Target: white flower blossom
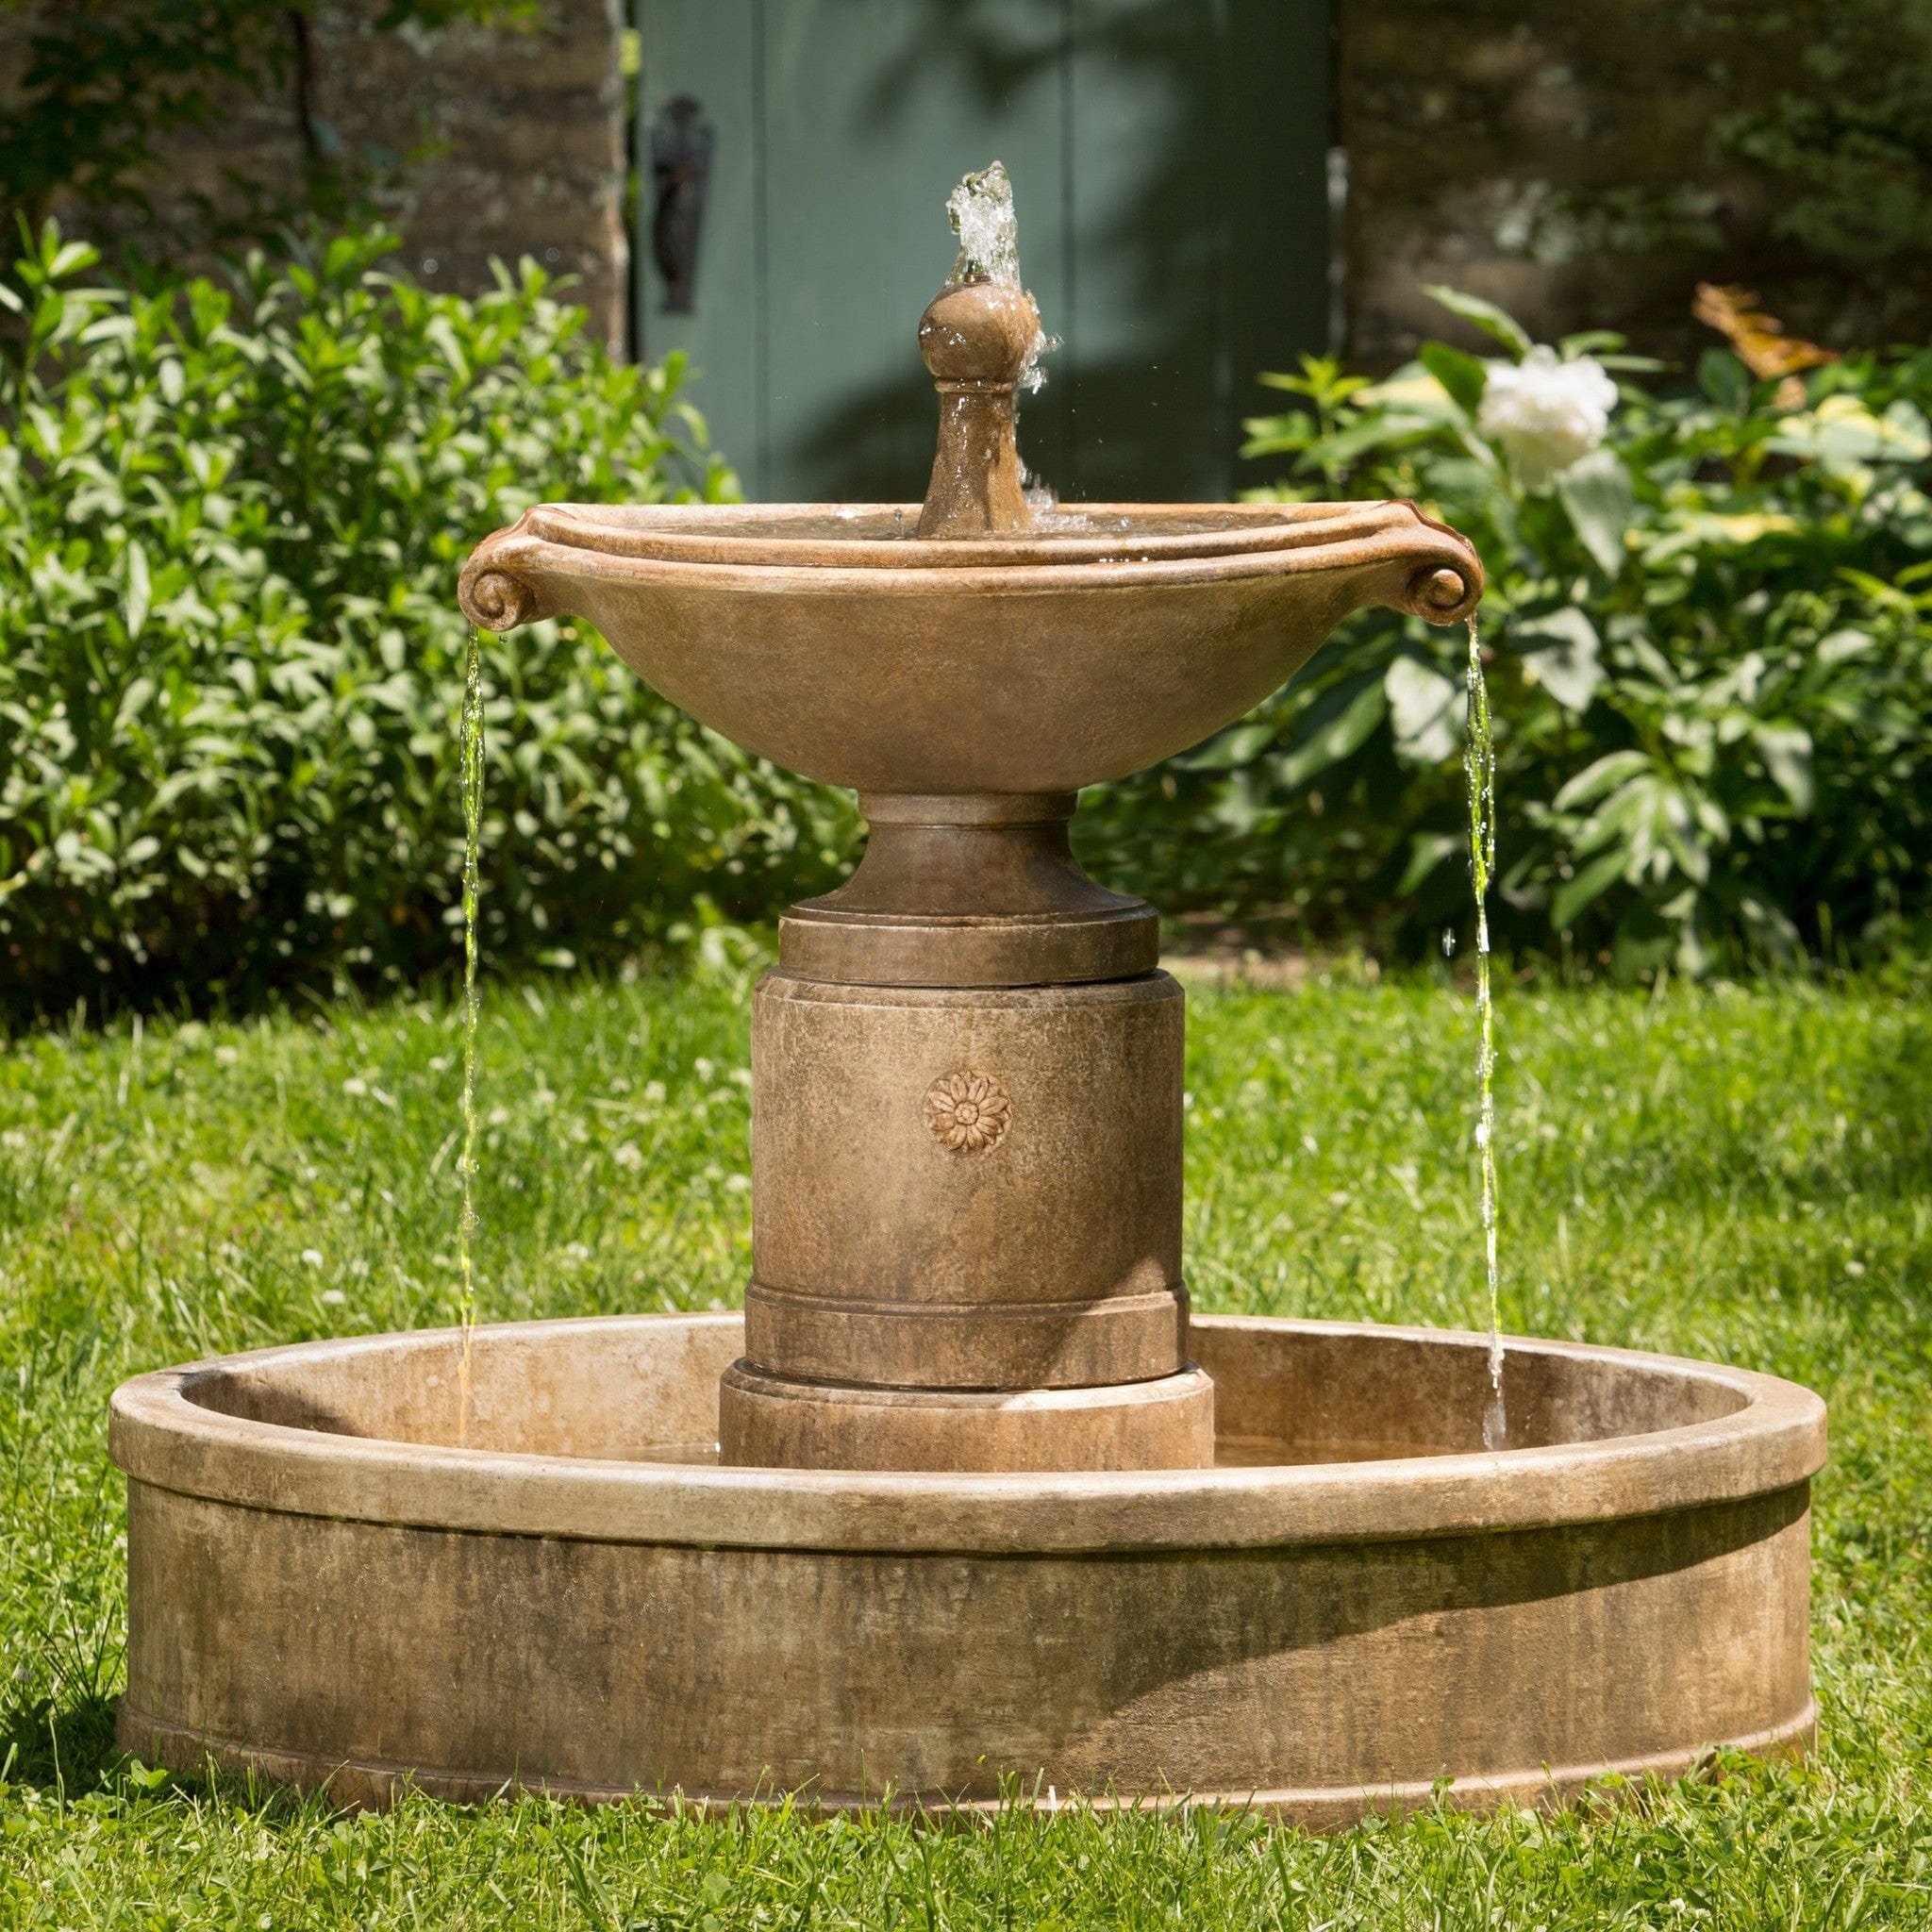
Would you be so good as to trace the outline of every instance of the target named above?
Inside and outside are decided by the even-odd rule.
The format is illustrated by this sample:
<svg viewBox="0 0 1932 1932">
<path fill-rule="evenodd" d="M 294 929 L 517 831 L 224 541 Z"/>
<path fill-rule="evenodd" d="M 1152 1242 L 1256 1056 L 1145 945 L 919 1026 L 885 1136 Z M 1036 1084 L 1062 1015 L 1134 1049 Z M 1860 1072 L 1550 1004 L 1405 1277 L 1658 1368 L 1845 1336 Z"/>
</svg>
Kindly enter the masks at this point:
<svg viewBox="0 0 1932 1932">
<path fill-rule="evenodd" d="M 1520 363 L 1491 362 L 1477 425 L 1483 435 L 1501 444 L 1524 488 L 1533 492 L 1547 491 L 1554 476 L 1600 446 L 1618 398 L 1617 387 L 1599 363 L 1588 357 L 1563 362 L 1549 345 L 1534 346 Z"/>
</svg>

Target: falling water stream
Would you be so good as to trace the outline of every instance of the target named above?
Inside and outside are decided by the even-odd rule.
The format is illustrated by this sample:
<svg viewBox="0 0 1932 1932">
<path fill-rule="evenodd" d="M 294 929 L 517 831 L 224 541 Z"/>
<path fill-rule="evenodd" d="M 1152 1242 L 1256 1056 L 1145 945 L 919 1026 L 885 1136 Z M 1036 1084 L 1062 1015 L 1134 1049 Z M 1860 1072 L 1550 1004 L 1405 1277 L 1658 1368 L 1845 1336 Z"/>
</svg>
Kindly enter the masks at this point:
<svg viewBox="0 0 1932 1932">
<path fill-rule="evenodd" d="M 1495 864 L 1494 756 L 1490 703 L 1482 666 L 1477 621 L 1473 613 L 1468 620 L 1467 726 L 1464 761 L 1468 800 L 1470 855 L 1476 924 L 1476 978 L 1478 1102 L 1476 1139 L 1479 1158 L 1480 1217 L 1484 1239 L 1489 1323 L 1488 1362 L 1490 1388 L 1483 1417 L 1484 1448 L 1499 1449 L 1507 1440 L 1500 1320 L 1494 1134 L 1492 1004 L 1486 900 Z"/>
<path fill-rule="evenodd" d="M 475 1088 L 476 1071 L 479 848 L 483 785 L 483 690 L 479 633 L 472 626 L 466 654 L 459 740 L 459 785 L 464 828 L 464 853 L 461 885 L 464 941 L 464 968 L 460 1009 L 461 1037 L 461 1151 L 458 1163 L 461 1195 L 458 1224 L 459 1315 L 462 1338 L 458 1367 L 458 1447 L 466 1445 L 470 1406 L 471 1348 L 475 1319 L 475 1241 L 478 1224 L 475 1198 L 478 1154 Z"/>
</svg>

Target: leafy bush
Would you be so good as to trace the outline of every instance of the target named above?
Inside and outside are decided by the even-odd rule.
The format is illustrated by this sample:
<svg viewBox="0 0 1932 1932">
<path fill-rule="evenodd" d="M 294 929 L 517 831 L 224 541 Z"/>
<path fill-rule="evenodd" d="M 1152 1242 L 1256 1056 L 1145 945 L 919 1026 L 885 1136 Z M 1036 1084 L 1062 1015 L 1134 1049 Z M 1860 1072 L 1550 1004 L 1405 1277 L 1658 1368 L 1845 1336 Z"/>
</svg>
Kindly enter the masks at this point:
<svg viewBox="0 0 1932 1932">
<path fill-rule="evenodd" d="M 1655 394 L 1631 379 L 1654 370 L 1601 333 L 1560 344 L 1566 362 L 1591 358 L 1624 379 L 1606 440 L 1540 490 L 1534 465 L 1507 454 L 1508 411 L 1487 408 L 1498 366 L 1532 377 L 1528 339 L 1499 310 L 1441 291 L 1445 302 L 1492 333 L 1504 354 L 1490 365 L 1438 342 L 1390 380 L 1373 386 L 1321 359 L 1268 381 L 1297 398 L 1293 412 L 1252 424 L 1251 453 L 1288 457 L 1291 478 L 1272 494 L 1412 497 L 1475 541 L 1490 575 L 1482 623 L 1498 735 L 1501 922 L 1507 943 L 1607 959 L 1625 971 L 1883 945 L 1926 912 L 1932 848 L 1932 351 L 1851 356 L 1787 385 L 1758 381 L 1724 348 L 1704 355 L 1692 394 Z M 1093 801 L 1085 849 L 1119 884 L 1227 911 L 1273 905 L 1292 924 L 1319 932 L 1367 918 L 1393 943 L 1417 951 L 1469 911 L 1459 762 L 1465 638 L 1377 611 L 1355 619 L 1291 687 L 1208 745 Z"/>
<path fill-rule="evenodd" d="M 537 499 L 724 495 L 734 486 L 678 392 L 682 370 L 613 364 L 533 266 L 471 303 L 380 272 L 385 236 L 340 238 L 282 267 L 256 258 L 229 291 L 204 280 L 156 295 L 101 282 L 91 252 L 47 229 L 21 268 L 0 411 L 0 1011 L 136 1002 L 245 1003 L 291 985 L 394 985 L 449 970 L 459 893 L 456 737 L 465 634 L 453 593 L 473 542 Z M 1927 912 L 1932 779 L 1932 352 L 1857 356 L 1774 385 L 1713 349 L 1690 394 L 1652 393 L 1611 337 L 1578 338 L 1538 357 L 1507 316 L 1454 297 L 1501 342 L 1493 364 L 1430 343 L 1416 365 L 1373 386 L 1319 359 L 1274 382 L 1297 407 L 1254 425 L 1257 449 L 1290 460 L 1280 495 L 1413 496 L 1473 536 L 1491 572 L 1484 621 L 1498 733 L 1503 942 L 1613 962 L 1621 971 L 1886 945 Z M 1076 834 L 1093 870 L 1176 909 L 1280 918 L 1301 936 L 1363 935 L 1414 954 L 1468 916 L 1459 751 L 1464 638 L 1374 611 L 1354 620 L 1294 684 L 1207 746 L 1090 797 Z M 850 805 L 744 756 L 655 697 L 583 625 L 548 624 L 484 643 L 489 691 L 484 942 L 502 965 L 614 958 L 774 911 L 825 882 L 853 839 Z"/>
<path fill-rule="evenodd" d="M 448 968 L 461 858 L 455 743 L 466 632 L 454 599 L 459 563 L 477 540 L 538 499 L 720 495 L 734 486 L 679 394 L 679 362 L 637 369 L 612 362 L 530 263 L 479 301 L 430 293 L 376 268 L 390 237 L 342 237 L 283 267 L 254 258 L 232 293 L 203 279 L 157 295 L 87 281 L 94 255 L 49 227 L 19 269 L 15 348 L 0 375 L 0 1008 L 17 1012 L 107 1000 L 247 1000 L 290 983 L 403 982 Z M 749 758 L 652 695 L 585 626 L 549 624 L 486 644 L 490 695 L 484 912 L 491 957 L 509 961 L 608 954 L 768 907 L 818 883 L 851 823 L 841 803 Z"/>
</svg>

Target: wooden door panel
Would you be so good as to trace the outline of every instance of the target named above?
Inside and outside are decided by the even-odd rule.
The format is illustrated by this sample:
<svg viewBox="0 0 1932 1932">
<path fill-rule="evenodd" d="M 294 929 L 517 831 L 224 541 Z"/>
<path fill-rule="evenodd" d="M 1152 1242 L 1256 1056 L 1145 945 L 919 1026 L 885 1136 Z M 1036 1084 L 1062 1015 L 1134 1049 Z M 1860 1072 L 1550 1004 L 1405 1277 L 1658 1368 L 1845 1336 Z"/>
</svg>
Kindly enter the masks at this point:
<svg viewBox="0 0 1932 1932">
<path fill-rule="evenodd" d="M 751 495 L 763 435 L 764 308 L 758 268 L 762 183 L 759 53 L 761 0 L 644 0 L 639 10 L 643 29 L 639 153 L 637 352 L 657 360 L 675 349 L 687 352 L 699 374 L 688 397 L 705 413 L 713 441 L 733 462 Z M 711 133 L 711 150 L 693 281 L 694 308 L 689 314 L 666 311 L 667 283 L 654 258 L 651 136 L 664 123 L 666 104 L 681 94 L 692 97 Z"/>
<path fill-rule="evenodd" d="M 1064 301 L 1058 8 L 1033 0 L 981 0 L 972 7 L 984 60 L 959 60 L 948 43 L 945 16 L 958 9 L 927 0 L 783 0 L 767 12 L 768 191 L 766 238 L 771 311 L 769 375 L 774 421 L 772 480 L 775 489 L 803 488 L 810 497 L 922 498 L 932 460 L 937 404 L 915 343 L 918 317 L 941 284 L 956 254 L 943 209 L 944 197 L 964 173 L 1002 158 L 1016 185 L 1024 273 L 1046 314 Z"/>
<path fill-rule="evenodd" d="M 1022 408 L 1022 453 L 1065 498 L 1223 498 L 1238 486 L 1239 421 L 1260 406 L 1253 376 L 1323 342 L 1326 320 L 1327 0 L 635 0 L 643 45 L 639 315 L 641 354 L 685 348 L 703 375 L 692 393 L 753 499 L 912 499 L 924 492 L 936 408 L 913 343 L 914 323 L 951 262 L 941 202 L 960 175 L 1000 158 L 1015 179 L 1024 273 L 1060 347 L 1048 360 L 1049 386 Z M 710 129 L 710 168 L 691 313 L 665 312 L 666 281 L 652 255 L 651 131 L 678 93 L 695 98 Z"/>
</svg>

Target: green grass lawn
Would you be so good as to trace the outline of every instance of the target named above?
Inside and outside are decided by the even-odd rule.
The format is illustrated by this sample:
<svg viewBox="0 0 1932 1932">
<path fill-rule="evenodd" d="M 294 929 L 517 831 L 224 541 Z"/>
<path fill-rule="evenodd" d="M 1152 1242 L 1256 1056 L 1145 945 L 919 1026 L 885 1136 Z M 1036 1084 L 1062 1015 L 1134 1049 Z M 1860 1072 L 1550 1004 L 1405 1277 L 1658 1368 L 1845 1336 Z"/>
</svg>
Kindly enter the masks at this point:
<svg viewBox="0 0 1932 1932">
<path fill-rule="evenodd" d="M 780 1811 L 704 1824 L 644 1802 L 592 1813 L 529 1800 L 468 1813 L 422 1800 L 353 1820 L 239 1786 L 180 1785 L 117 1761 L 110 1741 L 123 1644 L 121 1481 L 105 1457 L 107 1395 L 130 1373 L 224 1349 L 446 1321 L 455 1307 L 457 1032 L 446 1010 L 423 1006 L 19 1042 L 0 1053 L 0 1924 L 46 1927 L 762 1926 L 1820 1926 L 1932 1924 L 1932 1010 L 1917 987 L 1623 994 L 1506 989 L 1501 1008 L 1500 1143 L 1506 1326 L 1723 1358 L 1804 1380 L 1832 1405 L 1833 1458 L 1817 1485 L 1815 1649 L 1824 1742 L 1816 1764 L 1653 1791 L 1555 1817 L 1424 1815 L 1322 1840 L 1230 1815 L 1024 1818 L 942 1834 L 883 1819 L 812 1824 Z M 1471 1141 L 1472 1023 L 1467 998 L 1426 979 L 1373 985 L 1341 976 L 1291 992 L 1197 991 L 1191 996 L 1188 1265 L 1199 1307 L 1478 1326 L 1483 1316 Z M 730 1305 L 748 1267 L 744 986 L 713 980 L 490 991 L 483 1034 L 482 1314 L 491 1317 Z"/>
</svg>

